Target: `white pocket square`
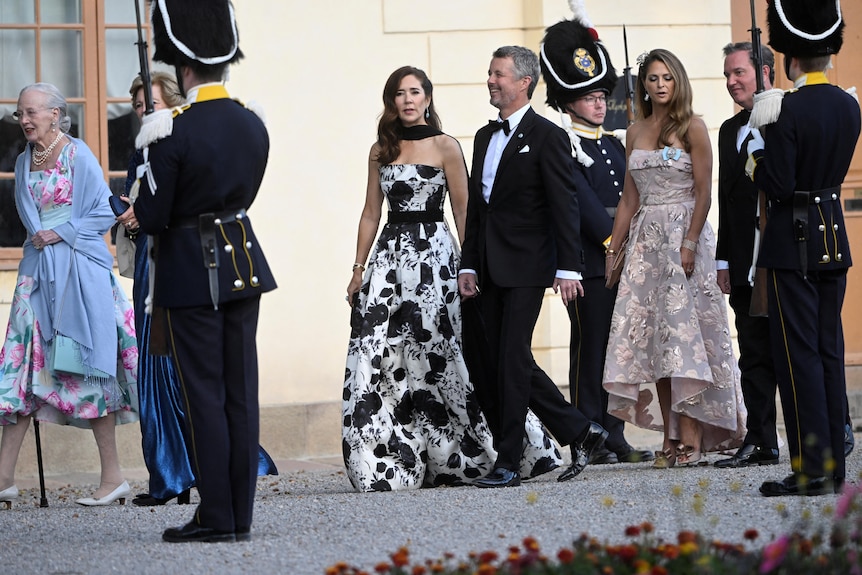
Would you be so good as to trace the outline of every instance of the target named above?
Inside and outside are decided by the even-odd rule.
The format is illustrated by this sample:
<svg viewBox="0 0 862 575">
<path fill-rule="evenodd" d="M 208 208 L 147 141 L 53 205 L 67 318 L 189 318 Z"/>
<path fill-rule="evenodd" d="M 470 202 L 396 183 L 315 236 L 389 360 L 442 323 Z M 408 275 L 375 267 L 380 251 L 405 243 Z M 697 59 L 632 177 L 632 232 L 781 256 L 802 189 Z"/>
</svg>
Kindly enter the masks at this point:
<svg viewBox="0 0 862 575">
<path fill-rule="evenodd" d="M 531 150 L 530 149 L 529 145 L 525 145 L 524 147 L 520 149 L 518 153 L 527 153 Z"/>
</svg>

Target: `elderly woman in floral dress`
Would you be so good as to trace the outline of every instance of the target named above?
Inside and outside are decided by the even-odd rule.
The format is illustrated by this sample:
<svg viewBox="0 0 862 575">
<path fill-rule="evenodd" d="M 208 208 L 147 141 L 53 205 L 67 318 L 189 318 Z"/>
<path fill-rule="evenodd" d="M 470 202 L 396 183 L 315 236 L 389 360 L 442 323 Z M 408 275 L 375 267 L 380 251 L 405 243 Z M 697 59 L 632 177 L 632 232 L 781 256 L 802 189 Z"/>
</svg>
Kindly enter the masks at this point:
<svg viewBox="0 0 862 575">
<path fill-rule="evenodd" d="M 137 421 L 136 365 L 137 353 L 132 308 L 112 274 L 113 260 L 103 237 L 115 220 L 107 198 L 111 196 L 98 161 L 83 142 L 66 134 L 71 124 L 64 96 L 53 85 L 41 83 L 25 87 L 20 94 L 15 115 L 29 143 L 16 161 L 16 207 L 27 232 L 5 342 L 0 353 L 0 426 L 4 427 L 0 449 L 0 500 L 8 509 L 19 494 L 14 482 L 14 472 L 23 439 L 31 419 L 92 428 L 99 451 L 101 467 L 100 485 L 93 496 L 77 500 L 81 505 L 107 505 L 118 500 L 122 504 L 131 491 L 120 470 L 115 439 L 115 424 Z M 54 369 L 60 341 L 73 347 L 80 360 L 80 373 Z"/>
</svg>

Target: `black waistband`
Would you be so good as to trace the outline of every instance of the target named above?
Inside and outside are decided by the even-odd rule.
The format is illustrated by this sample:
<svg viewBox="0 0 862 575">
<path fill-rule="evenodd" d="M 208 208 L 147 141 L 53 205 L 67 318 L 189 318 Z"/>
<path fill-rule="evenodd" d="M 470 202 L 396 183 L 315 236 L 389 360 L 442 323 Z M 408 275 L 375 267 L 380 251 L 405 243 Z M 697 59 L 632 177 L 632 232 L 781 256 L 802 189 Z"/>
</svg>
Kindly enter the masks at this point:
<svg viewBox="0 0 862 575">
<path fill-rule="evenodd" d="M 397 212 L 389 211 L 387 223 L 390 224 L 421 223 L 442 222 L 444 218 L 442 210 L 435 210 L 433 211 L 415 211 Z"/>
<path fill-rule="evenodd" d="M 246 217 L 246 213 L 245 209 L 238 209 L 236 210 L 231 210 L 218 213 L 206 213 L 195 216 L 177 219 L 170 222 L 169 227 L 176 228 L 198 228 L 202 217 L 207 219 L 212 218 L 215 225 L 219 225 L 242 219 Z"/>
<path fill-rule="evenodd" d="M 822 202 L 832 201 L 840 199 L 840 186 L 836 186 L 832 187 L 813 191 L 798 191 L 794 193 L 808 194 L 808 204 L 818 204 Z"/>
</svg>

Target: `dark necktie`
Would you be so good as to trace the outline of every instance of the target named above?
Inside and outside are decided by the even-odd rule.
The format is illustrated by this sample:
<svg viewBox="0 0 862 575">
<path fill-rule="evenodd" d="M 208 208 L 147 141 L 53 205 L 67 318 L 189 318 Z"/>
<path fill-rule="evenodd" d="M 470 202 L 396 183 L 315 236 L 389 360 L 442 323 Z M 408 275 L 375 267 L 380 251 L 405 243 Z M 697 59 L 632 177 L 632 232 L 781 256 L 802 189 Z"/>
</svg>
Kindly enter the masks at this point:
<svg viewBox="0 0 862 575">
<path fill-rule="evenodd" d="M 503 130 L 505 135 L 508 136 L 510 132 L 509 124 L 507 119 L 501 122 L 494 120 L 490 120 L 489 125 L 491 128 L 491 132 L 493 133 L 501 129 Z"/>
</svg>

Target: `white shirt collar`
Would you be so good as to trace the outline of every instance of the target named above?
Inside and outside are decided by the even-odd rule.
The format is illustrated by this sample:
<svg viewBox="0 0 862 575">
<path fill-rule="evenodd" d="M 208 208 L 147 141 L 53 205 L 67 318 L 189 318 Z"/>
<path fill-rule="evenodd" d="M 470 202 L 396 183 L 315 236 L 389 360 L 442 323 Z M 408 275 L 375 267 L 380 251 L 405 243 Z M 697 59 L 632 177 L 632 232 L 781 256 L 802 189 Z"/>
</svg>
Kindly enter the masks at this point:
<svg viewBox="0 0 862 575">
<path fill-rule="evenodd" d="M 509 125 L 510 133 L 515 130 L 520 123 L 530 106 L 529 102 L 520 109 L 516 111 L 507 118 Z M 502 122 L 504 120 L 498 115 L 498 120 Z"/>
</svg>

